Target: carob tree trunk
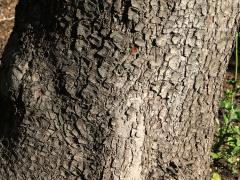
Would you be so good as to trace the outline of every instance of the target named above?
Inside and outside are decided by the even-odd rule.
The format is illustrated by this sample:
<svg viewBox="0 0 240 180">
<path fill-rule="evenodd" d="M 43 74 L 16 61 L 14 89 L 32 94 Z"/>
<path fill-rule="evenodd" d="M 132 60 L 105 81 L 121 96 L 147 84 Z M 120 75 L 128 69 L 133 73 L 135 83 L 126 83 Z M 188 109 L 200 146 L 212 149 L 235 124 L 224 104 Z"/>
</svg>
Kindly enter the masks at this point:
<svg viewBox="0 0 240 180">
<path fill-rule="evenodd" d="M 217 108 L 222 86 L 223 77 L 231 54 L 233 42 L 239 19 L 240 1 L 235 0 L 214 1 L 210 0 L 80 0 L 22 0 L 18 3 L 14 29 L 2 59 L 0 78 L 1 109 L 0 132 L 2 143 L 0 157 L 0 179 L 35 179 L 132 180 L 154 179 L 158 180 L 185 179 L 197 180 L 209 178 L 209 158 L 214 130 L 214 121 L 217 117 Z"/>
</svg>

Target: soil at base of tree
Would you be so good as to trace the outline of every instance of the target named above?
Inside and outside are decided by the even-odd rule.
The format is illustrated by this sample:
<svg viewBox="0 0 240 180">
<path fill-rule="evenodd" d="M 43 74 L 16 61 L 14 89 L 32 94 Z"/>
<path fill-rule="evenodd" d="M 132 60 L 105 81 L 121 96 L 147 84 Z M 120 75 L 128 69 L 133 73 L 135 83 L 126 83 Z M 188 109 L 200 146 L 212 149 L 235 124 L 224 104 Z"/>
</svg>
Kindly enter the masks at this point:
<svg viewBox="0 0 240 180">
<path fill-rule="evenodd" d="M 0 0 L 0 58 L 1 58 L 3 50 L 4 50 L 4 46 L 6 45 L 8 38 L 12 30 L 14 23 L 15 6 L 16 6 L 18 0 Z"/>
</svg>

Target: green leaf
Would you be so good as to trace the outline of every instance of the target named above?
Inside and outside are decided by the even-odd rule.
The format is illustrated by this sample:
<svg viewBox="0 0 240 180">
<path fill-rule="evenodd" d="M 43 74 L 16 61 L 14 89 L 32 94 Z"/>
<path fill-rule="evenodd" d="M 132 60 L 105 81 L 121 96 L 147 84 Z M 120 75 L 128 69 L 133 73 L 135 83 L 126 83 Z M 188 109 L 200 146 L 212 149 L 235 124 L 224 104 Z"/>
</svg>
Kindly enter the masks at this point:
<svg viewBox="0 0 240 180">
<path fill-rule="evenodd" d="M 228 83 L 232 85 L 235 85 L 236 84 L 236 80 L 234 79 L 230 79 L 232 80 L 228 80 Z"/>
<path fill-rule="evenodd" d="M 215 171 L 212 175 L 212 176 L 211 180 L 221 180 L 221 176 L 216 172 Z"/>
<path fill-rule="evenodd" d="M 236 143 L 239 148 L 240 146 L 240 138 L 238 136 L 237 141 L 237 143 Z"/>
<path fill-rule="evenodd" d="M 220 102 L 220 107 L 225 109 L 230 110 L 232 109 L 232 102 L 228 100 L 224 100 Z"/>
<path fill-rule="evenodd" d="M 233 135 L 232 137 L 232 134 L 229 134 L 229 137 L 227 137 L 227 142 L 225 143 L 231 147 L 235 147 L 236 145 L 237 140 L 236 139 Z"/>
<path fill-rule="evenodd" d="M 236 162 L 237 158 L 236 156 L 233 156 L 227 159 L 227 161 L 228 163 L 232 164 Z"/>
<path fill-rule="evenodd" d="M 238 170 L 234 167 L 232 167 L 232 173 L 234 174 L 238 174 Z"/>
<path fill-rule="evenodd" d="M 233 150 L 232 151 L 232 155 L 235 155 L 239 154 L 240 151 L 240 147 L 239 146 L 235 146 Z"/>
<path fill-rule="evenodd" d="M 211 157 L 214 159 L 218 159 L 221 158 L 221 153 L 219 152 L 217 153 L 211 153 Z"/>
<path fill-rule="evenodd" d="M 227 90 L 226 89 L 224 93 L 225 95 L 225 99 L 228 98 L 226 99 L 230 100 L 234 93 L 232 90 L 228 89 Z"/>
<path fill-rule="evenodd" d="M 235 119 L 240 120 L 240 111 L 238 110 L 235 111 L 236 117 L 237 118 Z"/>
<path fill-rule="evenodd" d="M 234 120 L 239 118 L 238 117 L 235 110 L 233 109 L 231 109 L 230 112 L 230 120 Z"/>
<path fill-rule="evenodd" d="M 223 117 L 225 125 L 229 122 L 229 117 L 225 114 L 224 113 Z"/>
<path fill-rule="evenodd" d="M 232 126 L 232 130 L 235 136 L 238 135 L 240 135 L 240 127 L 238 126 Z"/>
</svg>

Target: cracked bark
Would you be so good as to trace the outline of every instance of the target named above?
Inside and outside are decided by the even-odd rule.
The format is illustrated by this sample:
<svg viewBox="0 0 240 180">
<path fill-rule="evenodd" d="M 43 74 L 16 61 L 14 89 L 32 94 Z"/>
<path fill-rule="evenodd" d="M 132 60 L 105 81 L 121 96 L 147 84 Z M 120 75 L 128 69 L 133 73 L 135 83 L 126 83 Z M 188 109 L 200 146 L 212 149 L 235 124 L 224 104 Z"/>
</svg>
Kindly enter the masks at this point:
<svg viewBox="0 0 240 180">
<path fill-rule="evenodd" d="M 0 166 L 0 177 L 6 179 L 128 179 L 209 179 L 209 156 L 213 135 L 214 120 L 217 114 L 217 107 L 226 66 L 231 55 L 232 46 L 239 19 L 239 1 L 177 0 L 146 0 L 142 1 L 130 0 L 99 1 L 93 0 L 59 0 L 45 1 L 21 0 L 17 6 L 15 27 L 4 53 L 0 72 L 1 118 L 0 122 L 2 143 Z"/>
</svg>

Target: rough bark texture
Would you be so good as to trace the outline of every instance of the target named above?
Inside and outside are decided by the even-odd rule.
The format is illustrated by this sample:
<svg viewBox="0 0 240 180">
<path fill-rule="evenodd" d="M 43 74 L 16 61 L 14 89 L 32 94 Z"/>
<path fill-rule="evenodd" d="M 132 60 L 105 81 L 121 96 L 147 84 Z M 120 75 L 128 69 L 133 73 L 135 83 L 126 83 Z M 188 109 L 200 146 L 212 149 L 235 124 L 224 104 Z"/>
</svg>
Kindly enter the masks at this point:
<svg viewBox="0 0 240 180">
<path fill-rule="evenodd" d="M 132 180 L 209 179 L 209 156 L 213 135 L 213 129 L 223 78 L 231 51 L 240 11 L 240 1 L 236 0 L 215 1 L 211 0 L 106 0 L 20 0 L 18 5 L 14 30 L 3 57 L 0 73 L 1 115 L 0 123 L 2 142 L 0 166 L 0 178 L 5 179 L 81 179 L 93 180 L 97 179 Z"/>
</svg>

